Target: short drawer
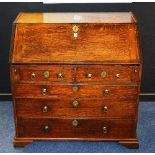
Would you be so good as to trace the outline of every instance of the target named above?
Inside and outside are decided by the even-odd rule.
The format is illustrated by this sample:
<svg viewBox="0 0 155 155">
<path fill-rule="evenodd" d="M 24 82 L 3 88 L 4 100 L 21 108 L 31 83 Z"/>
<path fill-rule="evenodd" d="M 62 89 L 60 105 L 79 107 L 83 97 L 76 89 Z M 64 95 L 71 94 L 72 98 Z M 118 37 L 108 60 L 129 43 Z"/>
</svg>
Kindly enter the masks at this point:
<svg viewBox="0 0 155 155">
<path fill-rule="evenodd" d="M 60 85 L 62 84 L 56 85 L 40 85 L 22 84 L 15 84 L 13 90 L 14 88 L 14 97 L 19 98 L 68 98 L 66 97 L 73 98 L 103 98 L 108 100 L 112 100 L 117 99 L 118 101 L 123 100 L 134 101 L 137 99 L 138 91 L 138 87 L 136 86 L 132 86 L 124 85 L 120 86 L 116 85 L 115 86 L 107 85 L 77 85 L 79 84 L 73 85 Z"/>
<path fill-rule="evenodd" d="M 16 112 L 17 116 L 22 117 L 31 117 L 36 118 L 41 117 L 45 118 L 50 117 L 94 117 L 115 118 L 130 118 L 134 119 L 135 117 L 136 112 L 137 108 L 137 104 L 133 102 L 123 101 L 117 102 L 119 101 L 109 101 L 92 99 L 50 99 L 52 100 L 46 99 L 16 99 L 15 102 Z"/>
<path fill-rule="evenodd" d="M 73 118 L 67 119 L 52 118 L 44 119 L 40 118 L 36 119 L 26 118 L 18 118 L 17 125 L 18 128 L 17 137 L 27 137 L 54 138 L 83 138 L 81 139 L 88 138 L 108 139 L 112 138 L 116 139 L 125 138 L 134 138 L 135 136 L 135 128 L 136 128 L 135 124 L 135 120 L 130 120 L 126 119 L 122 120 L 116 119 L 109 119 L 105 120 L 100 118 L 101 119 L 92 118 L 94 119 L 77 119 Z"/>
<path fill-rule="evenodd" d="M 12 80 L 13 82 L 18 83 L 42 83 L 59 82 L 72 82 L 74 79 L 74 66 L 68 65 L 13 65 L 11 68 Z"/>
<path fill-rule="evenodd" d="M 114 84 L 125 83 L 131 83 L 138 82 L 139 80 L 139 67 L 135 65 L 81 65 L 79 68 L 79 65 L 77 71 L 76 76 L 76 80 L 79 82 L 98 82 Z"/>
</svg>

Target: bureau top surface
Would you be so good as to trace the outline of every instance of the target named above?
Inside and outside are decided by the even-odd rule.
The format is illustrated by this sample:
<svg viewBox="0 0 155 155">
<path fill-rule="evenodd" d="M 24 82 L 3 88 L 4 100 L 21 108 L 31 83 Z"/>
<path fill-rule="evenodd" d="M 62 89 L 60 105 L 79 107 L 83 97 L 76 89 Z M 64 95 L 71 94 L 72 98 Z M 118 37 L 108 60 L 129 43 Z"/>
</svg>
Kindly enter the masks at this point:
<svg viewBox="0 0 155 155">
<path fill-rule="evenodd" d="M 76 13 L 71 12 L 73 13 L 20 13 L 18 17 L 16 18 L 15 23 L 133 23 L 137 21 L 131 12 L 108 12 L 84 13 Z"/>
</svg>

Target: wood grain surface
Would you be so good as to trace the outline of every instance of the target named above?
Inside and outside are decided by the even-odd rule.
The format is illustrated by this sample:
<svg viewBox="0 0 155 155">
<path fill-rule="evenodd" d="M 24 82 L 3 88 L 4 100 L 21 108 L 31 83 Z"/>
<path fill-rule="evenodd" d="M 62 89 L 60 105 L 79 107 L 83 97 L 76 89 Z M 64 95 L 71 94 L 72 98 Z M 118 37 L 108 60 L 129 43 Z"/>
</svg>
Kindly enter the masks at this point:
<svg viewBox="0 0 155 155">
<path fill-rule="evenodd" d="M 16 99 L 15 102 L 17 112 L 17 116 L 22 117 L 43 118 L 54 117 L 58 117 L 62 118 L 67 117 L 65 118 L 76 117 L 80 118 L 83 117 L 93 117 L 114 118 L 121 118 L 134 119 L 136 113 L 136 109 L 137 105 L 135 102 L 123 101 L 108 101 L 100 99 L 63 99 L 58 99 Z M 73 103 L 77 100 L 78 104 L 76 107 Z M 47 111 L 44 111 L 45 107 L 47 107 Z"/>
<path fill-rule="evenodd" d="M 105 139 L 103 138 L 113 138 L 117 139 L 124 138 L 134 138 L 135 136 L 135 132 L 134 121 L 132 120 L 120 120 L 122 119 L 116 120 L 118 119 L 110 120 L 106 120 L 97 118 L 91 119 L 77 119 L 77 120 L 79 124 L 75 128 L 72 124 L 72 121 L 76 119 L 75 117 L 71 119 L 58 119 L 60 118 L 41 119 L 19 118 L 18 125 L 18 131 L 17 135 L 20 137 L 40 137 L 44 138 L 48 137 L 59 138 L 57 137 L 68 138 L 85 138 L 89 137 Z M 103 127 L 107 127 L 107 133 L 103 133 Z M 46 126 L 50 127 L 48 131 L 45 131 L 44 128 Z"/>
<path fill-rule="evenodd" d="M 20 13 L 14 22 L 13 27 L 12 40 L 10 58 L 10 75 L 13 98 L 14 116 L 16 132 L 13 144 L 18 147 L 22 147 L 36 140 L 81 140 L 104 141 L 117 141 L 125 146 L 129 148 L 139 148 L 138 140 L 136 132 L 137 127 L 139 98 L 142 67 L 142 57 L 139 44 L 139 38 L 137 26 L 137 20 L 131 12 L 129 13 L 37 13 Z"/>
<path fill-rule="evenodd" d="M 135 23 L 131 24 L 85 24 L 76 24 L 79 28 L 78 35 L 77 39 L 74 38 L 74 34 L 72 29 L 74 25 L 72 24 L 17 24 L 16 26 L 14 40 L 14 45 L 12 50 L 13 54 L 11 60 L 12 63 L 50 63 L 54 62 L 59 63 L 79 63 L 77 62 L 86 63 L 96 63 L 94 62 L 103 63 L 136 63 L 140 63 L 140 58 L 138 54 L 138 45 L 136 33 L 137 29 Z"/>
</svg>

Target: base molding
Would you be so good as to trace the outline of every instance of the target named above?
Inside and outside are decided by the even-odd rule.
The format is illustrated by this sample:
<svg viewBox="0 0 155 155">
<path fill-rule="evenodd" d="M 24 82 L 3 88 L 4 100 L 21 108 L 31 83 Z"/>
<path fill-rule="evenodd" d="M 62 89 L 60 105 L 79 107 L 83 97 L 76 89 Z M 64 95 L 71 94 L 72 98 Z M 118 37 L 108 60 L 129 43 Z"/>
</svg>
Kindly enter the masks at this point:
<svg viewBox="0 0 155 155">
<path fill-rule="evenodd" d="M 15 138 L 14 138 L 13 142 L 13 146 L 16 147 L 24 147 L 29 144 L 33 142 L 33 140 L 29 139 Z"/>
<path fill-rule="evenodd" d="M 23 147 L 33 142 L 34 141 L 94 141 L 98 142 L 96 141 L 111 142 L 117 142 L 122 145 L 130 149 L 138 149 L 139 147 L 138 139 L 122 139 L 118 140 L 114 139 L 94 139 L 96 138 L 91 139 L 91 138 L 86 139 L 80 138 L 67 138 L 69 139 L 65 138 L 17 138 L 15 137 L 13 141 L 13 146 L 16 147 Z"/>
<path fill-rule="evenodd" d="M 138 139 L 134 139 L 136 140 L 125 140 L 119 141 L 119 143 L 126 147 L 130 149 L 138 149 L 139 147 Z"/>
</svg>

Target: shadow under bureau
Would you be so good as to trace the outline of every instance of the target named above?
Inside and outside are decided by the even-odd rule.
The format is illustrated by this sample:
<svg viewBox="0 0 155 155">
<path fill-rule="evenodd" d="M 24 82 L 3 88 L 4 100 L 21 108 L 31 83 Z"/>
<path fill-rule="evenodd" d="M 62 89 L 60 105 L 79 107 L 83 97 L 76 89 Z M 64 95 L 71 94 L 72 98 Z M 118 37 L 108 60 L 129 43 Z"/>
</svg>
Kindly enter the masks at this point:
<svg viewBox="0 0 155 155">
<path fill-rule="evenodd" d="M 20 13 L 17 17 L 13 24 L 12 43 L 10 57 L 10 73 L 12 88 L 14 111 L 14 116 L 16 132 L 14 140 L 14 146 L 21 147 L 36 140 L 79 140 L 102 141 L 116 141 L 130 148 L 138 148 L 138 142 L 136 133 L 139 97 L 142 66 L 142 60 L 139 45 L 139 39 L 136 19 L 131 12 L 125 12 L 123 13 Z"/>
</svg>

